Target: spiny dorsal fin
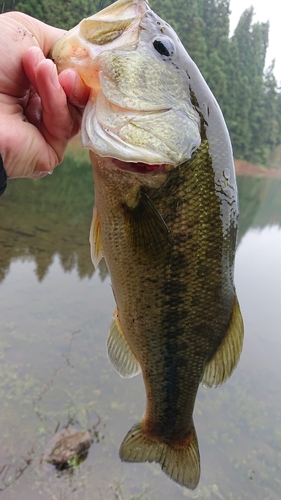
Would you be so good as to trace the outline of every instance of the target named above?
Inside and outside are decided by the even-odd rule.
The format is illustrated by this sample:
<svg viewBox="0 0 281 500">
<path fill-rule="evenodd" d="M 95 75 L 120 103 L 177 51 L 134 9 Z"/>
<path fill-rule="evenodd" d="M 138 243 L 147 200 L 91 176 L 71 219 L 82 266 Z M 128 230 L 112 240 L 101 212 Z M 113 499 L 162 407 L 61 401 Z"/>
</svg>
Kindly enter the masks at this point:
<svg viewBox="0 0 281 500">
<path fill-rule="evenodd" d="M 91 259 L 96 269 L 98 265 L 103 256 L 101 237 L 100 224 L 98 216 L 98 214 L 96 206 L 94 206 L 93 213 L 92 221 L 90 231 L 90 235 L 89 239 L 91 247 Z"/>
<path fill-rule="evenodd" d="M 118 315 L 117 311 L 115 309 L 109 332 L 107 343 L 107 350 L 109 359 L 114 367 L 120 375 L 124 378 L 130 378 L 138 374 L 141 370 L 139 364 L 133 354 L 122 332 L 121 326 L 119 322 Z"/>
<path fill-rule="evenodd" d="M 218 386 L 225 382 L 231 375 L 239 360 L 242 349 L 244 333 L 243 320 L 241 314 L 237 297 L 235 296 L 233 304 L 231 323 L 225 338 L 213 357 L 206 365 L 202 380 L 202 384 L 206 387 Z"/>
<path fill-rule="evenodd" d="M 198 484 L 200 476 L 200 459 L 198 443 L 194 424 L 189 434 L 184 443 L 180 444 L 168 444 L 160 440 L 156 437 L 151 436 L 144 432 L 144 424 L 141 422 L 131 428 L 127 435 L 120 446 L 119 455 L 122 461 L 135 462 L 154 462 L 159 463 L 163 471 L 173 480 L 180 485 L 184 486 L 192 490 L 196 488 Z"/>
<path fill-rule="evenodd" d="M 170 246 L 169 234 L 170 232 L 163 218 L 156 208 L 148 195 L 144 192 L 140 192 L 140 198 L 136 207 L 132 208 L 126 207 L 125 219 L 127 224 L 127 229 L 134 251 L 150 258 L 160 257 L 165 255 Z"/>
</svg>

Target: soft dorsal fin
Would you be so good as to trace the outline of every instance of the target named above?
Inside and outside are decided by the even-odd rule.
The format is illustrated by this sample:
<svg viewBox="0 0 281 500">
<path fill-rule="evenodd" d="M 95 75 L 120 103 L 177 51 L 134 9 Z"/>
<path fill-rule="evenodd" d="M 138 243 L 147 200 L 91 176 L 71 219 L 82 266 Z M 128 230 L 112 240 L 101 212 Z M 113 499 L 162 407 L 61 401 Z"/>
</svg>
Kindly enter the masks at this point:
<svg viewBox="0 0 281 500">
<path fill-rule="evenodd" d="M 94 206 L 93 213 L 92 221 L 90 231 L 90 235 L 89 239 L 91 247 L 91 259 L 96 269 L 98 265 L 103 256 L 101 237 L 100 223 L 99 220 L 97 208 L 98 207 Z"/>
<path fill-rule="evenodd" d="M 206 365 L 202 380 L 202 384 L 207 387 L 218 386 L 225 382 L 231 375 L 239 360 L 242 349 L 244 333 L 243 321 L 242 318 L 237 297 L 235 296 L 233 304 L 231 322 L 227 333 L 223 341 L 213 357 Z"/>
<path fill-rule="evenodd" d="M 113 316 L 112 322 L 110 326 L 109 333 L 107 341 L 107 350 L 109 359 L 114 367 L 120 375 L 124 378 L 130 378 L 140 373 L 141 369 L 139 364 L 132 352 L 123 334 L 120 323 L 118 317 L 118 313 L 115 309 Z"/>
</svg>

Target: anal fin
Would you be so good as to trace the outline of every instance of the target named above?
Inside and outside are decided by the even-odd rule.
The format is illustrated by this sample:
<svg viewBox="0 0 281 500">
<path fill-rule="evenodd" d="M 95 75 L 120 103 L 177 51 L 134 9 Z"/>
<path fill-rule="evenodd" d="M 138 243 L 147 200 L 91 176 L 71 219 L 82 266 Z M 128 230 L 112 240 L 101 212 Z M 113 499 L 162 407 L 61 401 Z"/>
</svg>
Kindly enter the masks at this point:
<svg viewBox="0 0 281 500">
<path fill-rule="evenodd" d="M 98 265 L 103 256 L 101 237 L 100 225 L 97 208 L 98 207 L 94 206 L 93 213 L 92 221 L 90 231 L 90 235 L 89 239 L 91 247 L 91 259 L 96 269 Z"/>
<path fill-rule="evenodd" d="M 189 434 L 185 440 L 181 444 L 173 443 L 169 444 L 160 440 L 159 438 L 147 434 L 144 430 L 144 424 L 141 422 L 132 427 L 128 433 L 120 446 L 119 455 L 122 461 L 135 462 L 156 462 L 160 465 L 165 474 L 178 484 L 186 487 L 192 490 L 196 488 L 198 484 L 200 476 L 200 459 L 198 443 L 195 429 L 193 425 Z"/>
<path fill-rule="evenodd" d="M 235 296 L 234 298 L 231 321 L 227 334 L 213 357 L 206 365 L 202 380 L 202 384 L 206 387 L 217 387 L 226 381 L 231 375 L 238 363 L 242 349 L 243 344 L 244 332 L 243 322 L 237 297 Z"/>
<path fill-rule="evenodd" d="M 107 341 L 107 350 L 109 359 L 114 367 L 120 375 L 124 378 L 130 378 L 140 373 L 141 369 L 139 364 L 132 352 L 123 334 L 120 323 L 118 317 L 117 311 L 115 310 L 112 321 L 110 326 L 109 333 Z"/>
</svg>

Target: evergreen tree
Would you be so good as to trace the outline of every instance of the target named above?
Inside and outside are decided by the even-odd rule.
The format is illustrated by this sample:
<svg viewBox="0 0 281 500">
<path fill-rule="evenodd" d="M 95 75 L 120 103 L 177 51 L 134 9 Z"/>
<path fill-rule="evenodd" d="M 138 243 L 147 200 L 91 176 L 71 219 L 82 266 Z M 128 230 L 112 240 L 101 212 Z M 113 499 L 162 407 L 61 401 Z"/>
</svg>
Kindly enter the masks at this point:
<svg viewBox="0 0 281 500">
<path fill-rule="evenodd" d="M 48 24 L 65 29 L 69 29 L 79 23 L 83 18 L 88 17 L 113 2 L 109 0 L 66 0 L 62 1 L 56 0 L 19 0 L 16 5 L 16 9 L 39 19 Z"/>
<path fill-rule="evenodd" d="M 263 157 L 266 159 L 276 144 L 281 143 L 281 94 L 278 94 L 277 83 L 274 73 L 274 68 L 275 62 L 274 59 L 265 73 L 264 80 L 264 99 L 263 122 L 263 129 L 264 135 L 263 139 L 264 145 L 264 150 Z M 280 109 L 278 109 L 279 105 Z"/>
<path fill-rule="evenodd" d="M 236 156 L 247 160 L 265 162 L 263 151 L 265 150 L 261 146 L 264 141 L 263 119 L 264 101 L 263 75 L 268 39 L 268 35 L 269 27 L 268 23 L 252 23 L 254 11 L 252 7 L 245 11 L 241 17 L 230 43 L 229 49 L 228 80 L 228 91 L 231 97 L 231 107 L 225 110 L 226 117 Z"/>
<path fill-rule="evenodd" d="M 268 23 L 253 23 L 253 7 L 245 10 L 240 19 L 233 36 L 229 39 L 230 0 L 150 0 L 151 8 L 174 28 L 190 56 L 195 61 L 221 106 L 229 129 L 235 157 L 265 164 L 268 156 L 275 144 L 281 144 L 281 89 L 277 88 L 273 64 L 264 72 L 269 29 Z M 57 27 L 68 29 L 79 23 L 81 19 L 91 15 L 112 3 L 114 0 L 4 0 L 3 11 L 17 9 Z"/>
<path fill-rule="evenodd" d="M 1 13 L 11 11 L 16 9 L 16 7 L 18 0 L 3 0 L 2 2 L 2 6 Z"/>
<path fill-rule="evenodd" d="M 204 75 L 210 87 L 220 104 L 223 110 L 227 107 L 229 101 L 227 93 L 227 66 L 229 55 L 229 17 L 230 13 L 229 6 L 229 0 L 204 0 L 203 10 L 204 32 L 207 50 L 207 61 Z"/>
<path fill-rule="evenodd" d="M 276 144 L 281 144 L 281 88 L 280 86 L 277 90 L 276 103 L 276 108 L 275 117 L 277 121 L 278 125 L 278 129 L 277 136 Z"/>
</svg>

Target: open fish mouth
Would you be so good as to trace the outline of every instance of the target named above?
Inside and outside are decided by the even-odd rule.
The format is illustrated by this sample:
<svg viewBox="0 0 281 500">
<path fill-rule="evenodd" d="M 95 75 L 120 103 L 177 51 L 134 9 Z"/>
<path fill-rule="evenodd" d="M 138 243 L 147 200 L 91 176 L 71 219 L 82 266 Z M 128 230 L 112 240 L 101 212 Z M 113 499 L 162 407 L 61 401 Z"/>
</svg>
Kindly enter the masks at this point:
<svg viewBox="0 0 281 500">
<path fill-rule="evenodd" d="M 119 169 L 128 172 L 147 175 L 148 174 L 154 174 L 165 173 L 169 171 L 174 168 L 173 165 L 167 164 L 148 164 L 141 162 L 127 162 L 115 159 L 112 159 L 113 165 Z"/>
</svg>

